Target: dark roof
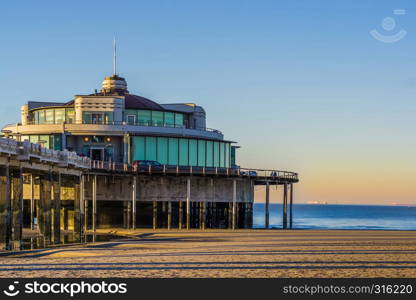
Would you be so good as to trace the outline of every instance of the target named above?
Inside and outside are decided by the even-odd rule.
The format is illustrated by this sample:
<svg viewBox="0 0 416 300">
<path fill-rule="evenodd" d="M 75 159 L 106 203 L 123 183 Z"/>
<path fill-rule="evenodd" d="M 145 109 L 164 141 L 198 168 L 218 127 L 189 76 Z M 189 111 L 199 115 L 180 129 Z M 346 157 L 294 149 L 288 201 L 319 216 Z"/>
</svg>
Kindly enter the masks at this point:
<svg viewBox="0 0 416 300">
<path fill-rule="evenodd" d="M 63 106 L 67 103 L 63 102 L 52 102 L 34 101 L 28 101 L 28 106 L 29 110 L 35 109 L 38 108 L 46 107 L 57 106 Z"/>
<path fill-rule="evenodd" d="M 167 110 L 157 103 L 151 100 L 141 96 L 129 94 L 125 94 L 125 107 L 127 109 L 143 109 L 154 110 L 165 111 Z M 41 107 L 52 106 L 74 106 L 74 100 L 64 103 L 56 103 L 38 102 L 36 107 L 33 107 L 33 102 L 29 102 L 29 109 Z M 109 96 L 113 94 L 96 93 L 98 94 L 91 94 L 88 96 L 101 96 L 105 95 Z M 113 95 L 118 95 L 117 93 Z"/>
<path fill-rule="evenodd" d="M 130 94 L 126 94 L 125 97 L 125 108 L 128 109 L 141 109 L 158 110 L 163 111 L 165 110 L 162 106 L 155 102 L 149 99 L 139 96 Z"/>
</svg>

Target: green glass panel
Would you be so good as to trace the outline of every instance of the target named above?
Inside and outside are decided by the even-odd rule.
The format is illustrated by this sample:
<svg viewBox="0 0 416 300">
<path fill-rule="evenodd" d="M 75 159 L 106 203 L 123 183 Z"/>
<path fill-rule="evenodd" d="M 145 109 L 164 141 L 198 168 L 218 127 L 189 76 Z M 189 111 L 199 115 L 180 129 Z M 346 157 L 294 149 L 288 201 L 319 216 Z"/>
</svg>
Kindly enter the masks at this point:
<svg viewBox="0 0 416 300">
<path fill-rule="evenodd" d="M 236 164 L 236 148 L 235 146 L 231 146 L 230 162 L 231 166 L 235 166 Z"/>
<path fill-rule="evenodd" d="M 104 152 L 104 160 L 107 161 L 112 160 L 113 162 L 113 147 L 111 146 L 107 147 L 105 147 Z"/>
<path fill-rule="evenodd" d="M 198 166 L 205 166 L 206 160 L 206 141 L 204 140 L 198 140 Z"/>
<path fill-rule="evenodd" d="M 195 139 L 190 139 L 189 142 L 189 165 L 193 166 L 197 166 L 198 164 L 197 157 L 198 159 L 198 141 Z"/>
<path fill-rule="evenodd" d="M 184 122 L 183 115 L 184 114 L 176 113 L 175 114 L 175 127 L 183 127 Z"/>
<path fill-rule="evenodd" d="M 65 109 L 55 109 L 55 124 L 62 124 L 65 120 Z"/>
<path fill-rule="evenodd" d="M 207 141 L 206 144 L 206 166 L 209 167 L 213 167 L 213 142 L 211 141 Z"/>
<path fill-rule="evenodd" d="M 149 110 L 138 110 L 138 121 L 139 125 L 144 126 L 150 126 L 151 124 L 151 111 Z"/>
<path fill-rule="evenodd" d="M 104 124 L 112 124 L 113 122 L 113 112 L 105 112 L 104 115 Z"/>
<path fill-rule="evenodd" d="M 229 168 L 230 166 L 230 143 L 226 143 L 225 146 L 225 167 Z"/>
<path fill-rule="evenodd" d="M 39 111 L 35 111 L 34 114 L 34 118 L 35 124 L 39 124 Z"/>
<path fill-rule="evenodd" d="M 179 165 L 188 165 L 189 161 L 188 141 L 188 139 L 179 138 Z"/>
<path fill-rule="evenodd" d="M 60 135 L 54 135 L 53 138 L 53 149 L 56 150 L 63 150 L 62 147 L 62 136 Z"/>
<path fill-rule="evenodd" d="M 174 127 L 175 123 L 175 114 L 171 112 L 165 112 L 164 114 L 164 118 L 165 126 L 170 127 Z"/>
<path fill-rule="evenodd" d="M 169 148 L 168 155 L 168 164 L 171 165 L 177 165 L 178 163 L 178 139 L 176 138 L 169 138 L 168 141 L 168 150 Z"/>
<path fill-rule="evenodd" d="M 38 111 L 39 115 L 39 124 L 45 124 L 45 112 L 44 110 L 40 110 Z"/>
<path fill-rule="evenodd" d="M 162 164 L 167 164 L 168 158 L 168 138 L 162 137 L 158 137 L 157 140 L 157 161 Z"/>
<path fill-rule="evenodd" d="M 66 123 L 70 124 L 75 123 L 75 110 L 72 108 L 67 108 L 66 111 Z"/>
<path fill-rule="evenodd" d="M 157 157 L 156 156 L 156 152 L 157 146 L 156 141 L 157 143 L 156 137 L 146 137 L 146 150 L 145 154 L 146 160 L 150 160 L 155 161 Z"/>
<path fill-rule="evenodd" d="M 153 126 L 163 126 L 163 112 L 159 111 L 152 111 L 152 120 Z"/>
<path fill-rule="evenodd" d="M 54 109 L 47 109 L 45 112 L 45 120 L 46 124 L 54 124 Z"/>
<path fill-rule="evenodd" d="M 220 160 L 219 153 L 219 142 L 214 142 L 213 148 L 215 149 L 213 150 L 214 156 L 214 167 L 219 167 Z"/>
<path fill-rule="evenodd" d="M 225 143 L 221 142 L 220 145 L 220 162 L 219 166 L 221 167 L 225 167 Z"/>
<path fill-rule="evenodd" d="M 145 158 L 145 137 L 139 136 L 138 137 L 134 137 L 132 138 L 133 150 L 132 160 L 144 160 Z"/>
<path fill-rule="evenodd" d="M 23 142 L 26 141 L 30 141 L 30 137 L 26 135 L 22 135 L 21 137 L 21 141 Z"/>
<path fill-rule="evenodd" d="M 82 154 L 85 156 L 90 157 L 90 146 L 86 145 L 85 144 L 82 148 Z"/>
<path fill-rule="evenodd" d="M 89 112 L 83 112 L 83 123 L 86 124 L 91 124 L 91 113 Z"/>
</svg>

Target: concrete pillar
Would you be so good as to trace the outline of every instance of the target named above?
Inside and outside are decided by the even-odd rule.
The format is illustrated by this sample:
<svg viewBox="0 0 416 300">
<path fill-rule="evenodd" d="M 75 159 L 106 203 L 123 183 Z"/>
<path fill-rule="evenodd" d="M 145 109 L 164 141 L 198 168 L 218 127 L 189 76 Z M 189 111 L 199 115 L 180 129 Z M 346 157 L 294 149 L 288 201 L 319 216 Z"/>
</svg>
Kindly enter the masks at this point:
<svg viewBox="0 0 416 300">
<path fill-rule="evenodd" d="M 59 173 L 53 173 L 51 179 L 52 177 L 52 196 L 53 194 L 52 203 L 52 232 L 53 230 L 52 238 L 52 242 L 55 244 L 59 244 L 61 241 L 61 223 L 60 225 L 61 217 L 61 174 Z"/>
<path fill-rule="evenodd" d="M 51 241 L 52 226 L 51 221 L 52 221 L 51 212 L 52 188 L 51 180 L 52 180 L 50 173 L 45 173 L 41 175 L 40 182 L 40 197 L 39 206 L 38 225 L 41 236 L 42 234 L 44 246 L 50 245 Z"/>
<path fill-rule="evenodd" d="M 283 201 L 283 229 L 287 229 L 287 183 L 284 183 Z"/>
<path fill-rule="evenodd" d="M 236 209 L 237 201 L 236 203 L 237 197 L 237 182 L 235 178 L 233 181 L 233 190 L 232 212 L 232 229 L 234 230 L 236 227 Z"/>
<path fill-rule="evenodd" d="M 190 200 L 191 194 L 190 196 L 191 190 L 191 185 L 190 178 L 187 178 L 187 188 L 186 205 L 186 229 L 189 230 L 190 228 Z"/>
<path fill-rule="evenodd" d="M 183 201 L 180 200 L 178 204 L 179 204 L 179 211 L 178 213 L 179 217 L 178 224 L 179 222 L 178 227 L 180 229 L 182 229 L 183 225 L 182 223 L 183 221 Z"/>
<path fill-rule="evenodd" d="M 31 230 L 34 230 L 34 212 L 35 208 L 34 191 L 34 177 L 32 173 L 30 175 L 30 226 Z"/>
<path fill-rule="evenodd" d="M 171 201 L 168 201 L 167 206 L 168 204 L 167 214 L 168 212 L 167 221 L 167 227 L 169 231 L 171 228 L 171 218 L 172 208 Z"/>
<path fill-rule="evenodd" d="M 135 230 L 136 228 L 136 213 L 137 189 L 137 176 L 133 176 L 132 191 L 132 229 Z"/>
<path fill-rule="evenodd" d="M 11 226 L 11 212 L 10 185 L 10 181 L 9 166 L 0 166 L 0 250 L 10 250 Z"/>
<path fill-rule="evenodd" d="M 81 206 L 82 202 L 81 189 L 81 184 L 80 177 L 78 176 L 73 176 L 74 188 L 74 231 L 75 239 L 77 242 L 81 242 L 82 238 L 82 219 Z"/>
<path fill-rule="evenodd" d="M 80 180 L 80 235 L 82 239 L 84 237 L 85 227 L 85 177 L 84 175 L 80 175 L 79 182 Z"/>
<path fill-rule="evenodd" d="M 11 199 L 12 221 L 11 248 L 13 250 L 20 250 L 21 248 L 22 233 L 23 215 L 23 179 L 22 172 L 20 168 L 10 168 L 11 176 Z"/>
<path fill-rule="evenodd" d="M 155 230 L 157 227 L 157 201 L 153 201 L 153 229 Z"/>
<path fill-rule="evenodd" d="M 266 193 L 265 210 L 265 228 L 268 229 L 269 227 L 269 211 L 270 193 L 270 186 L 268 180 L 266 183 Z"/>
<path fill-rule="evenodd" d="M 289 224 L 289 228 L 292 229 L 293 227 L 293 183 L 291 183 L 290 186 L 290 209 L 289 213 L 290 211 Z"/>
<path fill-rule="evenodd" d="M 95 234 L 96 231 L 97 211 L 97 175 L 93 175 L 92 186 L 92 229 Z"/>
</svg>

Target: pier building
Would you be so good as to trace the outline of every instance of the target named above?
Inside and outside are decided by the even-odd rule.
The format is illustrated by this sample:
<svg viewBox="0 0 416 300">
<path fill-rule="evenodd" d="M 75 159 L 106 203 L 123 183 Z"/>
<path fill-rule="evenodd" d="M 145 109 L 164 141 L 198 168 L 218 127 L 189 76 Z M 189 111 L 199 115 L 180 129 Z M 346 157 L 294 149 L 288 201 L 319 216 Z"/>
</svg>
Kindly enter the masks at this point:
<svg viewBox="0 0 416 300">
<path fill-rule="evenodd" d="M 71 101 L 53 102 L 30 101 L 21 107 L 21 119 L 19 123 L 6 125 L 2 130 L 4 138 L 0 139 L 0 223 L 2 230 L 0 234 L 0 246 L 7 249 L 20 247 L 22 227 L 38 231 L 46 244 L 62 242 L 61 231 L 73 232 L 79 239 L 88 231 L 95 232 L 97 228 L 177 228 L 182 229 L 231 228 L 251 228 L 253 223 L 254 186 L 262 185 L 266 186 L 266 206 L 265 225 L 269 228 L 269 190 L 272 185 L 283 186 L 283 228 L 292 228 L 293 184 L 299 181 L 297 173 L 284 171 L 246 169 L 238 165 L 236 158 L 237 145 L 234 141 L 226 139 L 221 131 L 207 128 L 205 109 L 193 103 L 181 103 L 161 104 L 141 96 L 130 94 L 124 77 L 114 74 L 105 78 L 99 91 L 86 95 L 75 95 Z"/>
</svg>

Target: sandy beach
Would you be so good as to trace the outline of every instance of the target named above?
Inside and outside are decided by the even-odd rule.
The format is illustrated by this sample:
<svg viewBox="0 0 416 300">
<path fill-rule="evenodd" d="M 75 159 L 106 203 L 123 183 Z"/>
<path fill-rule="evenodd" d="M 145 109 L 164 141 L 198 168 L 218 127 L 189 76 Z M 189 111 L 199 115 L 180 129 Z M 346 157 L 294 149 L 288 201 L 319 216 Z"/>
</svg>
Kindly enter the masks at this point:
<svg viewBox="0 0 416 300">
<path fill-rule="evenodd" d="M 45 277 L 52 278 L 75 277 L 148 277 L 170 278 L 175 277 L 220 278 L 324 277 L 416 277 L 416 231 L 296 230 L 238 230 L 234 231 L 222 230 L 191 231 L 143 230 L 129 231 L 120 229 L 115 231 L 119 234 L 128 234 L 128 238 L 92 244 L 57 247 L 53 249 L 30 251 L 0 256 L 0 277 Z M 100 230 L 101 234 L 110 230 Z"/>
</svg>

